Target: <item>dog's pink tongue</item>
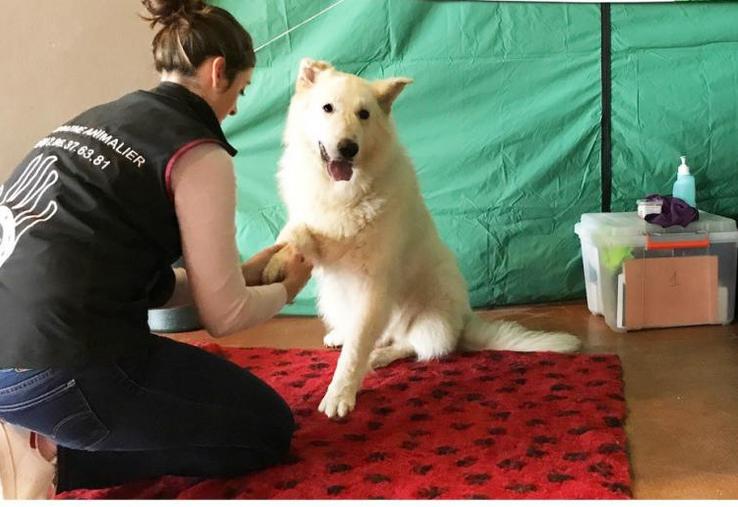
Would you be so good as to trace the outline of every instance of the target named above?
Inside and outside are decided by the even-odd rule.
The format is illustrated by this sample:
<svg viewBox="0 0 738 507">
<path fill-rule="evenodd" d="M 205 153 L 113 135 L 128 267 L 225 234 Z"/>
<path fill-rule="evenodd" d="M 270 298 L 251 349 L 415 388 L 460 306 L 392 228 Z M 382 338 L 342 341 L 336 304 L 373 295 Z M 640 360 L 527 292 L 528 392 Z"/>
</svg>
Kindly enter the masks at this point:
<svg viewBox="0 0 738 507">
<path fill-rule="evenodd" d="M 350 162 L 344 161 L 333 160 L 328 163 L 328 170 L 332 178 L 336 181 L 347 181 L 351 179 L 353 172 L 352 164 Z"/>
</svg>

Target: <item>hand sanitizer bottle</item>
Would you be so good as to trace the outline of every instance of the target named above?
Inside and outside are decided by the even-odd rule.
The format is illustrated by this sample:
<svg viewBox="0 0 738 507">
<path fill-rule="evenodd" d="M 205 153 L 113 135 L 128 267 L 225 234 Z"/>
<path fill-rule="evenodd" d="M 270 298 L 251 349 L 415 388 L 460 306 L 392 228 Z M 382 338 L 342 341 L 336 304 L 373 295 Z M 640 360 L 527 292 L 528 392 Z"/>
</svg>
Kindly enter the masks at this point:
<svg viewBox="0 0 738 507">
<path fill-rule="evenodd" d="M 681 155 L 681 165 L 678 166 L 677 179 L 674 184 L 672 193 L 674 197 L 681 199 L 686 202 L 692 207 L 696 208 L 696 200 L 695 181 L 694 176 L 690 175 L 690 170 L 686 163 L 686 157 Z"/>
</svg>

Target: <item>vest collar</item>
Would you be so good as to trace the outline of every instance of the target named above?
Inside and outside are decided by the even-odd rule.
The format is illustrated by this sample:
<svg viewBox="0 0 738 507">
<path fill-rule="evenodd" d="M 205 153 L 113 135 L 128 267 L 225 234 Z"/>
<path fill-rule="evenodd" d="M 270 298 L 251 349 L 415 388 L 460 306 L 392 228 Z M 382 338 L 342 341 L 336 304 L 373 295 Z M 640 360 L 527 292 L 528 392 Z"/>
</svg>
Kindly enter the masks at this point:
<svg viewBox="0 0 738 507">
<path fill-rule="evenodd" d="M 151 93 L 171 99 L 179 106 L 194 118 L 205 125 L 223 145 L 226 150 L 231 156 L 235 156 L 237 151 L 227 140 L 222 130 L 220 123 L 210 105 L 202 98 L 189 90 L 185 86 L 169 81 L 164 81 L 150 91 Z"/>
</svg>

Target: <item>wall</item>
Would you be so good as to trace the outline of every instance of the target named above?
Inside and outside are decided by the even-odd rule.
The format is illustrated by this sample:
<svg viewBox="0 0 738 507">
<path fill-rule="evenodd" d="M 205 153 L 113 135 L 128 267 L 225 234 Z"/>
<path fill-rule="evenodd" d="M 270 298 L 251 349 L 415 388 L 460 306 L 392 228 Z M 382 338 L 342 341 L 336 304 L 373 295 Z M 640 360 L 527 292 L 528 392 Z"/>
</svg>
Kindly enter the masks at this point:
<svg viewBox="0 0 738 507">
<path fill-rule="evenodd" d="M 10 0 L 3 2 L 4 14 L 0 19 L 0 47 L 6 49 L 2 59 L 4 74 L 0 82 L 0 116 L 2 128 L 0 132 L 0 183 L 4 180 L 36 141 L 55 127 L 88 107 L 113 99 L 131 90 L 152 87 L 158 80 L 153 68 L 150 46 L 154 33 L 137 15 L 144 10 L 139 0 Z"/>
</svg>

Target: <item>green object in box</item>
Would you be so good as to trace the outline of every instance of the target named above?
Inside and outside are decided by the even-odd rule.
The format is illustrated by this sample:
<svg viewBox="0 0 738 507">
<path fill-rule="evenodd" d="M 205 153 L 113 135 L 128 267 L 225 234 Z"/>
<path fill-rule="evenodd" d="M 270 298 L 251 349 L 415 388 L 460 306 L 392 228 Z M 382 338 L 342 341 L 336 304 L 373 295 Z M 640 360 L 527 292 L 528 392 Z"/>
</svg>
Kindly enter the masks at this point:
<svg viewBox="0 0 738 507">
<path fill-rule="evenodd" d="M 627 246 L 615 246 L 611 247 L 602 247 L 601 260 L 606 269 L 607 269 L 611 272 L 615 272 L 621 267 L 625 260 L 632 259 L 634 258 L 632 254 L 632 248 Z"/>
</svg>

